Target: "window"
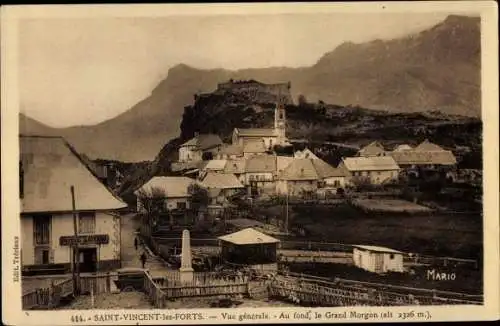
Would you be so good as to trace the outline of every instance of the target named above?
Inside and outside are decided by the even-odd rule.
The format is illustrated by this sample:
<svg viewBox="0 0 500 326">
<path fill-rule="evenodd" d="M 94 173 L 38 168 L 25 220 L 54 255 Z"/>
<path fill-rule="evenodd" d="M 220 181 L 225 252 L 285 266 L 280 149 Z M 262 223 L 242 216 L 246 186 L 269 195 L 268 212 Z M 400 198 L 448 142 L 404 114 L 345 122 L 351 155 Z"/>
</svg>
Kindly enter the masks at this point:
<svg viewBox="0 0 500 326">
<path fill-rule="evenodd" d="M 79 233 L 86 234 L 94 234 L 95 232 L 96 225 L 95 214 L 94 212 L 81 212 L 83 213 L 79 213 L 79 227 L 78 229 Z"/>
<path fill-rule="evenodd" d="M 394 254 L 390 254 L 390 258 L 391 260 L 394 259 Z"/>
<path fill-rule="evenodd" d="M 37 245 L 43 245 L 50 244 L 50 232 L 51 216 L 49 215 L 44 215 L 42 216 L 35 216 L 34 218 L 34 222 L 35 244 Z"/>
<path fill-rule="evenodd" d="M 340 185 L 340 181 L 339 180 L 335 180 L 334 182 L 334 186 L 337 187 L 341 186 Z"/>
<path fill-rule="evenodd" d="M 186 209 L 187 207 L 187 206 L 186 202 L 177 202 L 177 209 Z"/>
</svg>

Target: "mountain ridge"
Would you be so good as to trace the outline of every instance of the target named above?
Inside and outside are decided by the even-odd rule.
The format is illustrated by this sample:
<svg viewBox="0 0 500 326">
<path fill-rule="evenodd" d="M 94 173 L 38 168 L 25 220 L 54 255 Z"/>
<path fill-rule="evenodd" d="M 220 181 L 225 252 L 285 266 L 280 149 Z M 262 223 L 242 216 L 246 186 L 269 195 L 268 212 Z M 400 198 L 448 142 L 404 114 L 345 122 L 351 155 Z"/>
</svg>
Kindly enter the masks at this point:
<svg viewBox="0 0 500 326">
<path fill-rule="evenodd" d="M 181 63 L 170 68 L 167 76 L 151 91 L 150 95 L 126 111 L 113 118 L 92 126 L 78 126 L 66 128 L 48 128 L 66 138 L 80 151 L 93 158 L 113 159 L 132 162 L 154 159 L 165 143 L 179 135 L 181 121 L 185 107 L 193 103 L 194 94 L 214 91 L 218 83 L 232 79 L 254 79 L 264 83 L 291 82 L 291 90 L 293 99 L 303 94 L 310 102 L 322 101 L 343 106 L 352 105 L 395 112 L 413 112 L 436 110 L 449 114 L 480 117 L 480 18 L 452 15 L 440 23 L 424 31 L 393 40 L 375 40 L 363 43 L 346 42 L 326 53 L 312 66 L 295 68 L 278 67 L 231 70 L 220 68 L 204 70 Z M 30 120 L 24 120 L 20 128 L 46 131 L 38 125 L 31 127 Z"/>
</svg>

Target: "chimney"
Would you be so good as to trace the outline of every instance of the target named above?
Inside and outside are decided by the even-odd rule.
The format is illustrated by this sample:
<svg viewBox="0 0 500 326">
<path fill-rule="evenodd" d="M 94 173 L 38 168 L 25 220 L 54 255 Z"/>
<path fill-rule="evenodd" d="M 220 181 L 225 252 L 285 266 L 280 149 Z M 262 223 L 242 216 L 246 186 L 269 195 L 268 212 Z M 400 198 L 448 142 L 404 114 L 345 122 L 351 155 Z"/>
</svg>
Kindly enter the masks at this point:
<svg viewBox="0 0 500 326">
<path fill-rule="evenodd" d="M 199 136 L 199 132 L 198 131 L 194 133 L 194 137 L 198 137 Z"/>
</svg>

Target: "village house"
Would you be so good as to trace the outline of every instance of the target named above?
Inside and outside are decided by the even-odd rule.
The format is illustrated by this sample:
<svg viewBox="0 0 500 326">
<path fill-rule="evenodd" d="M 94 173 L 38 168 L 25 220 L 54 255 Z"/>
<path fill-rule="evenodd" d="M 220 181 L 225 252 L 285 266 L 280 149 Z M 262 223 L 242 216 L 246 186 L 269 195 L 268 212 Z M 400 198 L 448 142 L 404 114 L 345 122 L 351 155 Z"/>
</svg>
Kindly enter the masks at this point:
<svg viewBox="0 0 500 326">
<path fill-rule="evenodd" d="M 245 187 L 243 185 L 234 174 L 226 174 L 210 172 L 204 175 L 202 179 L 198 180 L 199 185 L 207 190 L 209 197 L 209 203 L 207 208 L 209 216 L 218 216 L 222 214 L 225 208 L 229 207 L 230 203 L 229 199 L 233 196 L 245 191 Z"/>
<path fill-rule="evenodd" d="M 250 186 L 252 193 L 261 194 L 273 194 L 275 191 L 275 176 L 277 169 L 277 156 L 265 154 L 251 157 L 246 160 L 245 171 L 245 185 Z"/>
<path fill-rule="evenodd" d="M 221 190 L 221 195 L 225 198 L 231 197 L 244 188 L 243 184 L 240 182 L 234 174 L 228 174 L 208 172 L 203 178 L 199 180 L 201 186 L 207 189 L 217 189 Z"/>
<path fill-rule="evenodd" d="M 224 170 L 227 163 L 227 159 L 220 160 L 214 159 L 216 160 L 210 160 L 205 162 L 204 166 L 201 167 L 201 174 L 209 172 L 213 172 L 222 173 Z"/>
<path fill-rule="evenodd" d="M 278 103 L 275 108 L 274 127 L 272 128 L 248 128 L 250 129 L 236 128 L 233 130 L 232 143 L 234 145 L 244 146 L 248 142 L 252 142 L 263 143 L 265 150 L 271 150 L 276 145 L 283 145 L 287 143 L 286 134 L 286 116 L 284 104 Z"/>
<path fill-rule="evenodd" d="M 240 159 L 228 159 L 226 162 L 223 173 L 227 174 L 231 174 L 235 175 L 235 176 L 242 185 L 246 184 L 245 177 L 245 173 L 246 159 L 242 158 L 238 158 Z"/>
<path fill-rule="evenodd" d="M 42 272 L 47 273 L 68 272 L 72 270 L 75 240 L 78 242 L 80 268 L 81 272 L 88 272 L 112 270 L 121 267 L 120 224 L 120 217 L 118 210 L 126 208 L 126 204 L 112 194 L 96 177 L 84 163 L 73 147 L 60 137 L 30 136 L 20 136 L 20 155 L 21 243 L 21 259 L 23 272 L 34 274 Z M 76 216 L 78 238 L 75 238 L 73 208 Z"/>
<path fill-rule="evenodd" d="M 215 159 L 220 159 L 218 160 L 227 159 L 235 159 L 240 158 L 244 156 L 243 150 L 243 146 L 241 146 L 238 144 L 223 144 L 222 148 L 216 156 Z"/>
<path fill-rule="evenodd" d="M 305 148 L 305 149 L 301 151 L 301 150 L 295 152 L 294 155 L 295 158 L 304 158 L 319 159 L 312 151 L 307 148 Z"/>
<path fill-rule="evenodd" d="M 214 134 L 197 134 L 193 138 L 182 144 L 179 148 L 179 162 L 195 162 L 204 160 L 206 158 L 203 156 L 209 156 L 209 158 L 215 157 L 222 147 L 223 143 L 219 136 Z"/>
<path fill-rule="evenodd" d="M 357 156 L 366 157 L 380 156 L 384 156 L 386 151 L 382 144 L 377 141 L 375 141 L 371 143 L 362 148 L 358 151 Z"/>
<path fill-rule="evenodd" d="M 159 191 L 164 197 L 164 208 L 169 211 L 174 210 L 186 210 L 190 208 L 190 198 L 189 187 L 197 182 L 189 177 L 169 176 L 164 176 L 160 177 L 158 176 L 151 179 L 136 191 L 134 193 L 137 197 L 137 211 L 140 213 L 146 213 L 145 206 L 143 202 L 144 196 L 149 197 L 156 191 Z"/>
<path fill-rule="evenodd" d="M 435 170 L 444 168 L 448 170 L 453 169 L 457 162 L 456 158 L 452 151 L 446 150 L 435 144 L 431 143 L 427 140 L 426 140 L 413 149 L 403 150 L 395 150 L 388 153 L 404 171 L 408 175 L 418 176 L 420 170 Z"/>
<path fill-rule="evenodd" d="M 401 273 L 405 271 L 403 265 L 403 253 L 396 250 L 384 247 L 367 245 L 355 245 L 353 248 L 353 261 L 355 266 L 373 273 L 383 274 L 389 272 L 397 272 Z"/>
<path fill-rule="evenodd" d="M 374 184 L 381 184 L 398 178 L 400 168 L 394 159 L 390 156 L 374 156 L 370 157 L 351 157 L 343 158 L 338 167 L 348 172 L 349 178 L 349 182 L 352 183 L 357 178 L 365 178 Z"/>
<path fill-rule="evenodd" d="M 342 169 L 338 169 L 331 166 L 327 163 L 320 159 L 304 158 L 295 159 L 278 175 L 276 186 L 276 192 L 279 194 L 287 194 L 291 196 L 303 196 L 317 194 L 319 189 L 332 188 L 336 190 L 345 186 L 345 182 L 346 172 Z"/>
</svg>

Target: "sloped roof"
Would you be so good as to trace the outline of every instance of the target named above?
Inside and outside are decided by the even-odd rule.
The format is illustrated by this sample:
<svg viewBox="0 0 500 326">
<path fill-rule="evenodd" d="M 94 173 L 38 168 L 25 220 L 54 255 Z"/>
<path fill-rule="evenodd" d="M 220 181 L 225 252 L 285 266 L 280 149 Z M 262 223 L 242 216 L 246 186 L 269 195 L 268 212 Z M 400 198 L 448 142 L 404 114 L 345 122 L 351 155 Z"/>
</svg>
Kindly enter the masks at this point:
<svg viewBox="0 0 500 326">
<path fill-rule="evenodd" d="M 313 159 L 311 160 L 316 172 L 321 179 L 332 177 L 345 177 L 347 172 L 343 169 L 339 168 L 335 168 L 326 162 L 318 158 L 317 159 Z"/>
<path fill-rule="evenodd" d="M 160 189 L 164 191 L 166 195 L 166 198 L 176 198 L 189 197 L 188 189 L 190 185 L 194 184 L 195 180 L 187 177 L 171 176 L 163 176 L 161 177 L 154 177 L 151 179 L 139 189 L 135 191 L 135 195 L 141 190 L 149 192 L 154 188 Z"/>
<path fill-rule="evenodd" d="M 403 144 L 399 145 L 393 150 L 397 152 L 402 151 L 413 150 L 413 149 L 410 145 L 406 144 Z"/>
<path fill-rule="evenodd" d="M 284 156 L 277 156 L 277 172 L 279 173 L 281 172 L 292 163 L 295 159 L 294 157 Z"/>
<path fill-rule="evenodd" d="M 261 244 L 267 244 L 276 243 L 280 242 L 280 240 L 267 235 L 252 228 L 247 228 L 236 232 L 222 236 L 217 239 L 234 244 L 238 245 Z"/>
<path fill-rule="evenodd" d="M 234 174 L 224 174 L 220 173 L 208 172 L 205 176 L 202 181 L 202 185 L 207 188 L 228 189 L 243 188 L 243 186 L 239 180 L 238 180 Z"/>
<path fill-rule="evenodd" d="M 390 156 L 375 156 L 371 157 L 353 157 L 343 158 L 343 162 L 346 168 L 350 171 L 371 171 L 394 170 L 398 170 L 399 167 L 395 160 Z"/>
<path fill-rule="evenodd" d="M 246 160 L 242 158 L 240 159 L 233 159 L 227 160 L 227 162 L 224 168 L 224 173 L 226 173 L 241 174 L 245 172 L 245 168 Z"/>
<path fill-rule="evenodd" d="M 277 162 L 276 156 L 263 154 L 264 155 L 259 155 L 253 156 L 247 159 L 245 168 L 245 172 L 250 173 L 272 173 L 276 172 L 276 160 Z"/>
<path fill-rule="evenodd" d="M 75 150 L 61 137 L 25 136 L 20 136 L 20 158 L 22 162 L 24 195 L 21 201 L 21 213 L 46 212 L 63 212 L 72 210 L 72 202 L 70 186 L 74 186 L 76 210 L 111 210 L 125 208 L 126 204 L 116 197 L 103 185 L 83 162 Z"/>
<path fill-rule="evenodd" d="M 311 159 L 306 159 L 296 159 L 287 166 L 279 175 L 279 179 L 284 180 L 296 181 L 305 180 L 319 180 L 318 174 L 317 174 Z"/>
<path fill-rule="evenodd" d="M 344 170 L 335 168 L 331 166 L 327 163 L 320 159 L 302 158 L 298 159 L 294 159 L 280 174 L 279 178 L 282 180 L 296 181 L 305 180 L 318 180 L 330 177 L 342 177 L 346 174 Z"/>
<path fill-rule="evenodd" d="M 451 151 L 420 151 L 409 150 L 405 151 L 395 151 L 390 154 L 399 165 L 427 165 L 431 164 L 436 165 L 453 165 L 457 163 L 456 158 Z"/>
<path fill-rule="evenodd" d="M 360 155 L 377 155 L 385 152 L 385 150 L 383 146 L 379 142 L 375 141 L 371 143 L 360 149 L 359 152 Z"/>
<path fill-rule="evenodd" d="M 223 143 L 221 139 L 218 135 L 214 134 L 200 134 L 195 137 L 182 144 L 181 147 L 190 146 L 196 146 L 198 149 L 203 150 L 212 148 L 221 145 Z"/>
<path fill-rule="evenodd" d="M 300 150 L 295 152 L 294 155 L 294 157 L 299 158 L 308 158 L 319 159 L 312 151 L 307 148 L 303 149 L 305 150 L 300 151 Z"/>
<path fill-rule="evenodd" d="M 264 153 L 268 150 L 267 149 L 263 141 L 248 141 L 244 143 L 243 149 L 243 153 Z"/>
<path fill-rule="evenodd" d="M 364 245 L 353 245 L 353 247 L 358 248 L 364 250 L 375 252 L 392 253 L 403 253 L 400 251 L 389 248 L 380 246 Z"/>
<path fill-rule="evenodd" d="M 220 152 L 219 152 L 220 154 L 231 155 L 239 155 L 243 154 L 243 147 L 236 144 L 224 144 L 224 145 Z"/>
<path fill-rule="evenodd" d="M 225 166 L 226 166 L 227 160 L 223 159 L 225 160 L 209 160 L 203 168 L 205 170 L 221 171 L 224 170 Z"/>
<path fill-rule="evenodd" d="M 239 136 L 260 137 L 276 137 L 277 135 L 274 128 L 250 128 L 246 129 L 236 128 L 235 129 Z"/>
<path fill-rule="evenodd" d="M 421 143 L 413 150 L 418 151 L 443 151 L 444 149 L 440 147 L 440 146 L 430 142 L 426 139 Z"/>
</svg>

